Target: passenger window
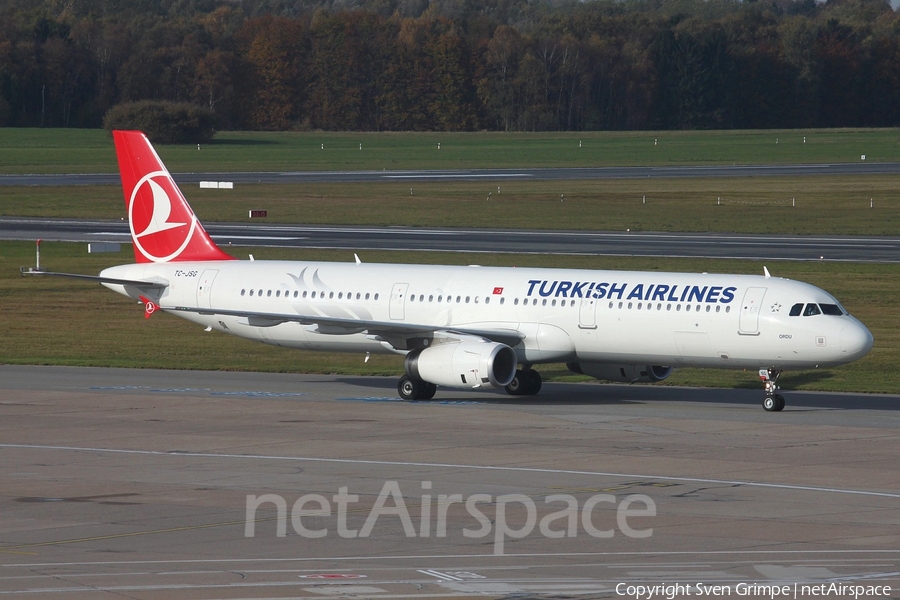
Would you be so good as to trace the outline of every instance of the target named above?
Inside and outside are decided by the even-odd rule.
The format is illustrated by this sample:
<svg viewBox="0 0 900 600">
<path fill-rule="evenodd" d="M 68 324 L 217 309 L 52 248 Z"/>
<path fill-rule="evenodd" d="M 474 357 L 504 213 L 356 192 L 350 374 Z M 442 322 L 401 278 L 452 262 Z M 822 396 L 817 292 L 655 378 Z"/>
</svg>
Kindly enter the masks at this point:
<svg viewBox="0 0 900 600">
<path fill-rule="evenodd" d="M 249 294 L 252 298 L 254 295 L 254 290 L 251 289 L 249 292 Z"/>
<path fill-rule="evenodd" d="M 271 297 L 272 293 L 272 290 L 268 290 L 266 295 L 268 296 L 266 297 Z"/>
<path fill-rule="evenodd" d="M 818 305 L 813 303 L 807 303 L 804 311 L 803 316 L 812 316 L 821 314 L 821 312 Z"/>
<path fill-rule="evenodd" d="M 797 303 L 792 306 L 788 315 L 792 317 L 800 316 L 803 310 L 804 303 Z"/>
<path fill-rule="evenodd" d="M 819 304 L 823 314 L 827 315 L 836 316 L 842 316 L 844 313 L 838 305 L 834 304 Z"/>
<path fill-rule="evenodd" d="M 373 299 L 377 301 L 379 298 L 379 294 L 377 293 L 376 292 Z"/>
<path fill-rule="evenodd" d="M 500 304 L 502 305 L 505 304 L 505 298 L 501 296 L 500 300 Z"/>
</svg>

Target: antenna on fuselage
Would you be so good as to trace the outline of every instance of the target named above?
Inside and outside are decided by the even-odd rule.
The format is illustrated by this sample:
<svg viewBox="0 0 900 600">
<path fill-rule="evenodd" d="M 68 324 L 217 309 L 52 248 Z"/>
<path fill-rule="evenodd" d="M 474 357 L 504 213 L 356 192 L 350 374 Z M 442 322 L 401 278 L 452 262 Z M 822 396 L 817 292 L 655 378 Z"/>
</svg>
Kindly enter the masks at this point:
<svg viewBox="0 0 900 600">
<path fill-rule="evenodd" d="M 765 278 L 770 278 L 771 276 L 766 266 L 764 266 L 763 269 Z"/>
</svg>

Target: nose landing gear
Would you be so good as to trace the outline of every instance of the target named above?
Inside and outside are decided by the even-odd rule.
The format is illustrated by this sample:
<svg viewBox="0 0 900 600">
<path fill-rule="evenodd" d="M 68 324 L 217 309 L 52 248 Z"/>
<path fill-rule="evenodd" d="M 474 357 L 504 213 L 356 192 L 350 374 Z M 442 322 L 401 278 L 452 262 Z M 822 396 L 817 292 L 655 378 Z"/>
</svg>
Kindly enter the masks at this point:
<svg viewBox="0 0 900 600">
<path fill-rule="evenodd" d="M 778 388 L 775 382 L 781 374 L 782 370 L 768 369 L 760 369 L 759 372 L 760 379 L 764 382 L 765 392 L 765 396 L 762 403 L 764 410 L 768 412 L 779 412 L 783 410 L 785 406 L 785 401 L 784 396 L 775 392 Z"/>
</svg>

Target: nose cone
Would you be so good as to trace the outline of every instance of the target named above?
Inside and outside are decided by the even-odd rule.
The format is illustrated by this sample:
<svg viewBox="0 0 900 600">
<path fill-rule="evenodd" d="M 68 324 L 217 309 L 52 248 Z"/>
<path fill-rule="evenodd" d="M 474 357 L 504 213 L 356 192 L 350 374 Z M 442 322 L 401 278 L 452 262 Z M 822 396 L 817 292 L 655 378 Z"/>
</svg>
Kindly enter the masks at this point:
<svg viewBox="0 0 900 600">
<path fill-rule="evenodd" d="M 873 348 L 874 339 L 870 331 L 861 322 L 856 321 L 844 327 L 840 333 L 840 347 L 844 358 L 849 361 L 858 359 L 866 355 Z"/>
</svg>

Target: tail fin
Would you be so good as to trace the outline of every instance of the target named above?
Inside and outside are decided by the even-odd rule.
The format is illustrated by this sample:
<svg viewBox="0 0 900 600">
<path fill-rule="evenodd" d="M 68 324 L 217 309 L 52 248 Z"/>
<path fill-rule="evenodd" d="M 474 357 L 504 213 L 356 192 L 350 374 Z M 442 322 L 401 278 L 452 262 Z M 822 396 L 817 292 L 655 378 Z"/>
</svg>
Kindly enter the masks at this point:
<svg viewBox="0 0 900 600">
<path fill-rule="evenodd" d="M 220 250 L 205 231 L 178 187 L 145 135 L 137 131 L 113 131 L 114 138 L 136 261 L 140 263 L 154 262 L 232 260 L 233 258 Z"/>
</svg>

